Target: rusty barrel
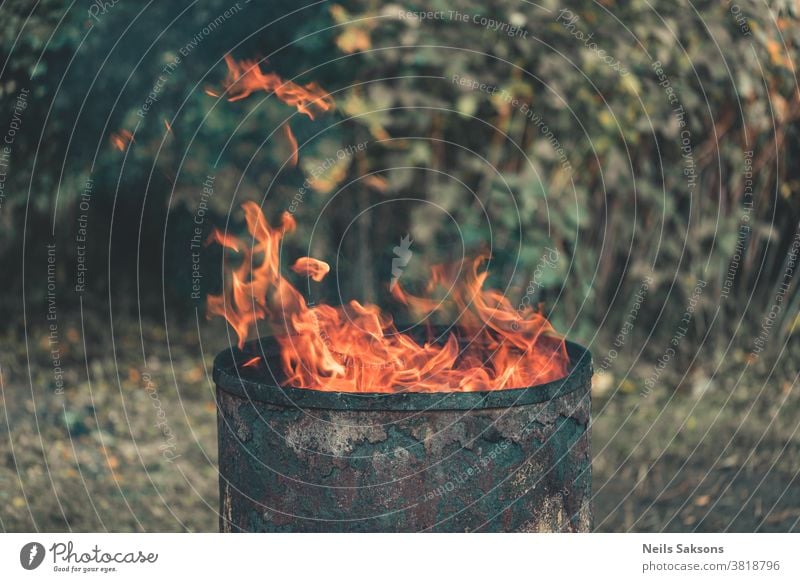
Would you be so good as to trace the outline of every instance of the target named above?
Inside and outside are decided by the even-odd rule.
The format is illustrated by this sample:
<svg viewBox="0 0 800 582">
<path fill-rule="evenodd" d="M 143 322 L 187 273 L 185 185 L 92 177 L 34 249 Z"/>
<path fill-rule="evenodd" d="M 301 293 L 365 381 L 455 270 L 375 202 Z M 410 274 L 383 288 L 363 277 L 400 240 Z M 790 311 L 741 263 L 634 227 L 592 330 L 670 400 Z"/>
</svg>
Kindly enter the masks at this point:
<svg viewBox="0 0 800 582">
<path fill-rule="evenodd" d="M 225 350 L 215 358 L 213 375 L 217 388 L 220 491 L 220 529 L 224 532 L 478 532 L 586 532 L 592 528 L 590 430 L 591 355 L 582 346 L 567 342 L 571 370 L 564 379 L 531 387 L 490 392 L 363 394 L 327 392 L 280 386 L 277 343 L 263 338 L 238 349 Z M 242 366 L 258 354 L 266 364 L 256 368 Z"/>
</svg>

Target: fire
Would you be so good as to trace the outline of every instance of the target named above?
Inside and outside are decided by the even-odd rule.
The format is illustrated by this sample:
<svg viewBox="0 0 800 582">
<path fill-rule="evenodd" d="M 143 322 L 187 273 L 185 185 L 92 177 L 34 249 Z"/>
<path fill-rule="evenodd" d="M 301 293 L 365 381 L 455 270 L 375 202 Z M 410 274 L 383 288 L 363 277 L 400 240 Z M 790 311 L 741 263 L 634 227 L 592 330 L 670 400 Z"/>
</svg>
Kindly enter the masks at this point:
<svg viewBox="0 0 800 582">
<path fill-rule="evenodd" d="M 225 55 L 228 72 L 223 84 L 224 90 L 230 102 L 242 100 L 258 90 L 275 94 L 277 98 L 286 104 L 293 107 L 313 120 L 317 114 L 327 112 L 334 109 L 334 102 L 331 96 L 314 82 L 302 86 L 290 81 L 285 81 L 278 75 L 270 72 L 264 73 L 257 62 L 249 60 L 235 61 L 231 55 Z M 291 166 L 296 166 L 298 161 L 298 143 L 287 121 L 283 126 L 283 132 L 292 149 L 292 153 L 289 161 Z M 207 89 L 206 93 L 213 97 L 220 97 L 216 91 Z"/>
<path fill-rule="evenodd" d="M 260 356 L 255 356 L 242 364 L 243 367 L 253 367 L 258 365 L 261 359 Z"/>
<path fill-rule="evenodd" d="M 288 123 L 283 124 L 284 133 L 288 140 L 292 149 L 292 153 L 290 159 L 290 165 L 293 167 L 297 166 L 298 158 L 299 157 L 298 144 L 297 140 Z"/>
<path fill-rule="evenodd" d="M 423 296 L 407 294 L 395 280 L 390 287 L 390 295 L 417 317 L 446 316 L 456 323 L 445 338 L 434 338 L 430 326 L 428 341 L 422 342 L 398 330 L 391 315 L 374 305 L 352 300 L 345 306 L 309 305 L 303 296 L 281 273 L 280 254 L 282 238 L 295 230 L 294 217 L 285 211 L 278 226 L 270 226 L 257 203 L 246 202 L 242 205 L 251 241 L 214 229 L 206 244 L 219 244 L 242 259 L 227 275 L 223 293 L 207 298 L 208 317 L 223 316 L 236 332 L 240 349 L 260 321 L 266 322 L 279 345 L 285 385 L 325 391 L 358 392 L 402 392 L 486 391 L 531 386 L 565 377 L 569 362 L 564 342 L 542 313 L 529 306 L 514 307 L 501 292 L 483 288 L 489 273 L 481 268 L 487 257 L 482 255 L 458 265 L 434 267 Z M 311 119 L 334 108 L 333 98 L 314 83 L 301 86 L 270 73 L 264 73 L 254 61 L 237 62 L 226 55 L 228 74 L 223 85 L 229 101 L 238 101 L 258 90 L 270 92 Z M 318 283 L 331 271 L 326 262 L 310 257 L 298 257 L 291 270 Z M 283 131 L 293 150 L 290 163 L 297 163 L 297 142 L 287 122 Z M 257 365 L 260 358 L 252 358 L 243 365 L 250 367 Z M 377 182 L 372 186 L 383 190 L 385 183 Z"/>
<path fill-rule="evenodd" d="M 120 151 L 125 151 L 134 140 L 133 134 L 128 130 L 123 128 L 116 132 L 111 132 L 110 139 L 111 143 L 114 148 Z"/>
<path fill-rule="evenodd" d="M 285 212 L 279 227 L 270 226 L 258 205 L 248 201 L 242 206 L 253 245 L 231 235 L 214 230 L 209 240 L 242 255 L 240 265 L 231 271 L 230 282 L 222 295 L 208 297 L 208 314 L 223 316 L 236 331 L 241 348 L 258 321 L 267 321 L 281 348 L 281 360 L 287 385 L 327 391 L 358 392 L 423 392 L 496 390 L 534 385 L 561 378 L 567 373 L 568 359 L 564 344 L 543 314 L 528 306 L 518 310 L 498 291 L 483 289 L 488 272 L 480 270 L 486 256 L 477 257 L 467 264 L 434 268 L 424 297 L 411 296 L 395 284 L 392 295 L 416 313 L 423 315 L 457 309 L 457 325 L 444 342 L 419 342 L 407 334 L 399 332 L 391 316 L 376 306 L 352 300 L 346 305 L 334 307 L 324 304 L 309 306 L 299 291 L 281 274 L 279 256 L 281 239 L 296 228 L 292 216 Z M 320 282 L 331 269 L 324 261 L 302 256 L 291 269 Z M 450 292 L 444 299 L 435 296 L 444 289 Z M 460 271 L 466 275 L 452 279 Z"/>
<path fill-rule="evenodd" d="M 261 71 L 258 62 L 249 60 L 235 61 L 231 55 L 226 55 L 225 60 L 228 70 L 228 74 L 223 84 L 228 95 L 228 101 L 237 101 L 247 97 L 256 91 L 264 91 L 268 93 L 274 93 L 280 100 L 288 105 L 296 107 L 299 112 L 305 114 L 311 119 L 315 119 L 315 114 L 326 112 L 334 108 L 334 103 L 332 97 L 314 82 L 301 86 L 291 81 L 285 81 L 275 73 Z"/>
<path fill-rule="evenodd" d="M 320 283 L 330 270 L 330 266 L 326 263 L 309 257 L 303 257 L 298 259 L 292 267 L 292 270 L 299 274 L 305 274 L 313 280 Z"/>
</svg>

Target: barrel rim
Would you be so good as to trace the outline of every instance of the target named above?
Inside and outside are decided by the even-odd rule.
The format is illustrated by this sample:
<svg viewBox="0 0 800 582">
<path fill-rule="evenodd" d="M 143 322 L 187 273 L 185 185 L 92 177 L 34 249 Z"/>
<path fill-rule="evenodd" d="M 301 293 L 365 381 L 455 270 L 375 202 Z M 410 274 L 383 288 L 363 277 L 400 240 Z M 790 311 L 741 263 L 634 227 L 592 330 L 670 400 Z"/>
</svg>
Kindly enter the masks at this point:
<svg viewBox="0 0 800 582">
<path fill-rule="evenodd" d="M 537 404 L 556 399 L 579 390 L 588 393 L 592 371 L 591 353 L 581 345 L 569 341 L 565 341 L 571 368 L 565 378 L 533 386 L 493 391 L 469 392 L 437 392 L 367 393 L 329 392 L 303 388 L 280 386 L 278 382 L 267 383 L 246 377 L 248 372 L 235 365 L 246 354 L 260 354 L 267 359 L 275 358 L 279 353 L 279 347 L 275 339 L 266 337 L 249 342 L 242 351 L 235 347 L 221 351 L 214 360 L 212 376 L 218 390 L 241 398 L 279 406 L 306 409 L 397 411 L 460 410 L 502 408 Z M 248 345 L 256 348 L 248 350 Z"/>
</svg>

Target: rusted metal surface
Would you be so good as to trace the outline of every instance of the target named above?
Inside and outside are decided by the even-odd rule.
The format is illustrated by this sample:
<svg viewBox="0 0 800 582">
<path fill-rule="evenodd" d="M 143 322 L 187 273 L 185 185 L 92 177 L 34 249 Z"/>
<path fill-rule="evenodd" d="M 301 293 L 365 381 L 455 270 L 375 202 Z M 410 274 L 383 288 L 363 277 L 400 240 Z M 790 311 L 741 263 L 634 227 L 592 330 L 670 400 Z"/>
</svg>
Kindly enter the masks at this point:
<svg viewBox="0 0 800 582">
<path fill-rule="evenodd" d="M 265 374 L 237 366 L 259 352 L 269 362 L 275 349 L 266 339 L 245 348 L 221 353 L 215 362 L 214 377 L 217 383 L 220 481 L 220 531 L 322 532 L 495 531 L 590 531 L 592 525 L 590 435 L 589 431 L 591 362 L 588 352 L 574 344 L 567 344 L 573 369 L 566 379 L 537 387 L 488 393 L 406 394 L 355 395 L 280 388 L 257 381 Z"/>
</svg>

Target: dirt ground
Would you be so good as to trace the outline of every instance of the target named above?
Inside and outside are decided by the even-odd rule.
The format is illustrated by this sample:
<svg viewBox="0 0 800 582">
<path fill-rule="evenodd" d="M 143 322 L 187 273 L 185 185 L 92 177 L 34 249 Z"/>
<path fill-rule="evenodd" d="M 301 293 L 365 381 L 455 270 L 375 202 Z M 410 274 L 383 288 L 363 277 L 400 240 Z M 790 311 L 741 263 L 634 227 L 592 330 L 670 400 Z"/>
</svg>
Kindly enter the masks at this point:
<svg viewBox="0 0 800 582">
<path fill-rule="evenodd" d="M 78 322 L 61 324 L 57 346 L 64 385 L 63 395 L 58 393 L 59 381 L 46 331 L 28 333 L 27 343 L 19 329 L 6 330 L 2 360 L 0 415 L 0 526 L 3 531 L 217 531 L 216 417 L 210 367 L 214 353 L 228 344 L 226 328 L 202 321 L 202 343 L 193 320 L 168 327 L 122 322 L 83 330 Z M 766 367 L 740 376 L 741 368 L 732 357 L 731 369 L 708 376 L 693 374 L 690 380 L 673 379 L 679 389 L 654 391 L 645 397 L 636 381 L 605 376 L 597 380 L 593 404 L 594 508 L 597 531 L 800 531 L 800 400 L 795 379 L 786 370 L 771 378 Z M 628 378 L 644 377 L 635 370 Z M 93 340 L 84 348 L 83 336 Z"/>
</svg>

